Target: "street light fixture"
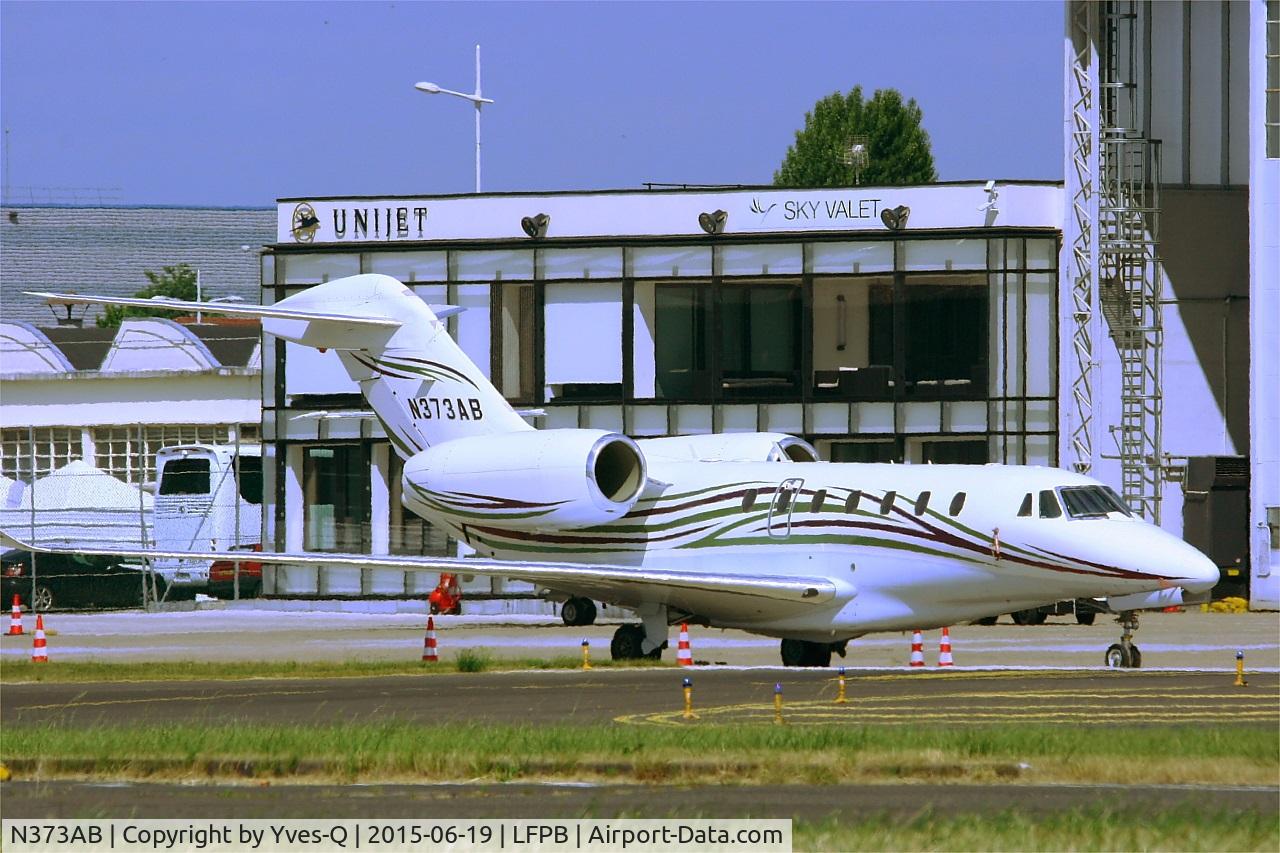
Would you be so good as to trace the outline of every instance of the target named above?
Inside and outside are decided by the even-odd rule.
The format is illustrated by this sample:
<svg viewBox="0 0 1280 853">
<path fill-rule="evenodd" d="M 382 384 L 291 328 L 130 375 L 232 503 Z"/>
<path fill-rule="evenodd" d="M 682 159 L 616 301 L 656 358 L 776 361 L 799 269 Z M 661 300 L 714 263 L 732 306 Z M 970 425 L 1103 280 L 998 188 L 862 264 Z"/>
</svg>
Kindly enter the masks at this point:
<svg viewBox="0 0 1280 853">
<path fill-rule="evenodd" d="M 480 46 L 476 44 L 476 76 L 474 93 L 465 93 L 443 88 L 433 82 L 417 82 L 414 88 L 427 94 L 445 94 L 455 96 L 473 102 L 475 109 L 475 193 L 481 193 L 481 140 L 480 127 L 481 109 L 484 104 L 493 104 L 493 100 L 482 96 L 481 85 Z"/>
</svg>

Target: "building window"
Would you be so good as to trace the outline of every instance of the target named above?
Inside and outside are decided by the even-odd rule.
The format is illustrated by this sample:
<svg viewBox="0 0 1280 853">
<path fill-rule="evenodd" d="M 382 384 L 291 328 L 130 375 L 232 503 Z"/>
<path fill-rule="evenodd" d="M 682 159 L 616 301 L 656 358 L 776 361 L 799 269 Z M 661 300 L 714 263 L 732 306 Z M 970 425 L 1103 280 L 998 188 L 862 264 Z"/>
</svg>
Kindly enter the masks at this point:
<svg viewBox="0 0 1280 853">
<path fill-rule="evenodd" d="M 259 439 L 259 428 L 257 424 L 232 425 L 224 424 L 204 425 L 149 425 L 98 427 L 93 432 L 96 467 L 117 478 L 134 485 L 155 480 L 155 453 L 163 447 L 186 444 L 235 445 L 237 427 L 240 443 L 257 443 Z"/>
<path fill-rule="evenodd" d="M 893 307 L 893 285 L 891 276 L 820 277 L 814 281 L 812 310 L 813 336 L 812 346 L 815 396 L 860 400 L 886 400 L 892 398 L 894 353 Z"/>
<path fill-rule="evenodd" d="M 370 546 L 370 452 L 364 445 L 307 446 L 304 456 L 303 482 L 305 539 L 304 546 L 307 550 L 358 553 L 367 553 Z"/>
<path fill-rule="evenodd" d="M 896 440 L 891 438 L 884 440 L 859 440 L 820 442 L 820 450 L 824 449 L 821 445 L 826 443 L 825 452 L 821 455 L 830 462 L 851 463 L 885 463 L 899 461 Z"/>
<path fill-rule="evenodd" d="M 403 461 L 393 453 L 390 459 L 389 484 L 389 552 L 394 555 L 450 556 L 454 554 L 454 541 L 443 528 L 436 527 L 403 505 Z"/>
<path fill-rule="evenodd" d="M 772 283 L 726 283 L 720 290 L 720 328 L 721 385 L 726 398 L 781 395 L 793 395 L 797 392 L 800 354 L 800 289 L 798 284 Z"/>
<path fill-rule="evenodd" d="M 566 400 L 620 401 L 623 393 L 622 358 L 623 316 L 622 282 L 564 281 L 545 284 L 544 365 L 545 381 L 554 398 Z"/>
<path fill-rule="evenodd" d="M 654 287 L 654 334 L 655 396 L 665 399 L 708 398 L 711 390 L 707 343 L 709 336 L 709 285 L 705 283 L 661 283 Z"/>
<path fill-rule="evenodd" d="M 928 274 L 913 274 L 905 277 L 903 296 L 904 325 L 907 332 L 903 345 L 903 378 L 906 392 L 912 396 L 936 398 L 942 396 L 982 397 L 986 394 L 987 362 L 987 339 L 986 330 L 988 319 L 986 276 L 932 276 Z"/>
<path fill-rule="evenodd" d="M 63 427 L 40 427 L 32 429 L 19 427 L 0 430 L 0 474 L 15 480 L 29 481 L 42 477 L 82 456 L 82 433 L 79 428 Z"/>
<path fill-rule="evenodd" d="M 985 464 L 989 461 L 988 454 L 988 443 L 986 438 L 976 438 L 974 439 L 951 439 L 923 440 L 919 442 L 919 463 L 928 464 Z"/>
<path fill-rule="evenodd" d="M 1265 136 L 1266 156 L 1273 159 L 1280 158 L 1280 0 L 1267 0 L 1266 6 L 1265 71 Z"/>
<path fill-rule="evenodd" d="M 536 292 L 533 283 L 507 283 L 495 284 L 494 351 L 497 362 L 491 366 L 494 383 L 507 399 L 512 402 L 529 403 L 534 401 L 536 377 L 535 346 Z"/>
</svg>

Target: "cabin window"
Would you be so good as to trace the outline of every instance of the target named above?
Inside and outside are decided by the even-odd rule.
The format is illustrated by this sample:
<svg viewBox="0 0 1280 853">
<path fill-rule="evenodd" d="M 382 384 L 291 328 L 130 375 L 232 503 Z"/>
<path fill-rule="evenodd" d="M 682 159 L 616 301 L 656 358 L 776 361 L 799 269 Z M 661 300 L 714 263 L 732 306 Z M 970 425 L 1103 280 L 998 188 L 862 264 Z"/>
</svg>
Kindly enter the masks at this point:
<svg viewBox="0 0 1280 853">
<path fill-rule="evenodd" d="M 926 490 L 921 492 L 914 505 L 914 513 L 919 516 L 924 514 L 927 509 L 929 501 L 931 496 L 931 492 Z"/>
<path fill-rule="evenodd" d="M 161 477 L 159 489 L 159 495 L 207 495 L 211 492 L 210 460 L 206 458 L 172 459 L 165 464 Z"/>
<path fill-rule="evenodd" d="M 1062 511 L 1055 494 L 1052 490 L 1042 490 L 1039 494 L 1039 517 L 1048 519 L 1057 518 L 1062 515 Z"/>
<path fill-rule="evenodd" d="M 758 490 L 752 489 L 746 491 L 743 496 L 742 503 L 742 511 L 749 511 L 754 505 L 758 496 Z"/>
<path fill-rule="evenodd" d="M 262 503 L 263 482 L 262 477 L 262 458 L 258 456 L 239 456 L 236 461 L 239 484 L 239 494 L 241 499 L 251 504 L 257 505 Z"/>
<path fill-rule="evenodd" d="M 953 498 L 949 507 L 949 514 L 955 516 L 960 513 L 965 503 L 966 497 L 966 493 L 962 492 L 958 492 Z"/>
<path fill-rule="evenodd" d="M 879 510 L 882 515 L 887 515 L 892 508 L 896 495 L 896 491 L 888 491 L 885 495 L 880 504 Z"/>
<path fill-rule="evenodd" d="M 845 501 L 845 513 L 851 513 L 857 512 L 862 494 L 860 490 L 852 490 Z"/>
<path fill-rule="evenodd" d="M 1027 493 L 1024 498 L 1018 512 L 1018 517 L 1032 517 L 1033 493 Z"/>
<path fill-rule="evenodd" d="M 809 511 L 816 513 L 821 512 L 826 498 L 826 490 L 819 490 L 814 494 Z"/>
<path fill-rule="evenodd" d="M 790 509 L 793 496 L 793 491 L 789 489 L 782 489 L 777 497 L 775 511 L 778 514 L 786 514 Z"/>
</svg>

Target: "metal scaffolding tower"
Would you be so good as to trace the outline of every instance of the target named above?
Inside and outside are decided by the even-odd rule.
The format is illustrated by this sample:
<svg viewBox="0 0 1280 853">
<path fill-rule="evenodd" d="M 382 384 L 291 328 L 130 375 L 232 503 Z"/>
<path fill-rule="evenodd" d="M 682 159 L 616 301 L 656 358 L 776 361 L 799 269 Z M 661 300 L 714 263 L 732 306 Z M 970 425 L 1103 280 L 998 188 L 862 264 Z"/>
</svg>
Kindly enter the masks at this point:
<svg viewBox="0 0 1280 853">
<path fill-rule="evenodd" d="M 1067 167 L 1066 189 L 1070 207 L 1065 220 L 1066 274 L 1071 290 L 1070 315 L 1072 320 L 1070 397 L 1067 426 L 1072 466 L 1077 472 L 1087 474 L 1093 470 L 1095 441 L 1094 403 L 1095 361 L 1093 342 L 1099 337 L 1100 319 L 1095 313 L 1098 247 L 1097 238 L 1098 201 L 1096 180 L 1099 165 L 1097 84 L 1098 66 L 1095 36 L 1098 29 L 1098 6 L 1089 0 L 1071 0 L 1066 8 L 1068 37 L 1065 73 L 1069 114 L 1067 127 L 1069 163 Z"/>
<path fill-rule="evenodd" d="M 1161 433 L 1163 403 L 1161 377 L 1163 327 L 1161 309 L 1162 279 L 1158 258 L 1160 143 L 1147 137 L 1140 114 L 1137 64 L 1140 57 L 1138 41 L 1138 3 L 1134 0 L 1102 4 L 1099 22 L 1099 110 L 1098 303 L 1106 320 L 1120 360 L 1120 424 L 1110 426 L 1118 447 L 1122 481 L 1122 495 L 1132 509 L 1151 521 L 1159 524 L 1163 459 Z"/>
<path fill-rule="evenodd" d="M 1108 425 L 1117 446 L 1123 497 L 1132 508 L 1150 521 L 1159 523 L 1163 458 L 1161 438 L 1162 282 L 1157 253 L 1160 171 L 1159 142 L 1148 138 L 1142 117 L 1138 67 L 1142 54 L 1138 0 L 1097 3 L 1071 0 L 1067 7 L 1068 158 L 1067 189 L 1071 207 L 1067 219 L 1073 355 L 1068 426 L 1073 468 L 1089 474 L 1100 455 L 1096 432 L 1102 405 L 1094 393 L 1100 385 L 1100 353 L 1095 349 L 1103 334 L 1103 320 L 1120 359 L 1120 423 Z"/>
</svg>

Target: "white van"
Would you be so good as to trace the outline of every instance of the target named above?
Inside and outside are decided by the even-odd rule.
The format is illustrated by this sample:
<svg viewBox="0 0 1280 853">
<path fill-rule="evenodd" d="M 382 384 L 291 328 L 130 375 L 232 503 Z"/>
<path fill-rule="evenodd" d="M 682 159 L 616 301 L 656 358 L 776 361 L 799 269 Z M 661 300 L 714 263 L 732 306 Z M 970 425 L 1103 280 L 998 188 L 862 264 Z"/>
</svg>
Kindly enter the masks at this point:
<svg viewBox="0 0 1280 853">
<path fill-rule="evenodd" d="M 154 548 L 164 551 L 208 551 L 251 550 L 261 542 L 262 520 L 262 457 L 260 444 L 247 444 L 235 445 L 188 444 L 163 448 L 157 452 L 156 463 L 158 477 L 153 510 Z M 169 585 L 169 598 L 188 597 L 208 587 L 210 561 L 158 559 L 153 562 L 154 569 Z"/>
</svg>

